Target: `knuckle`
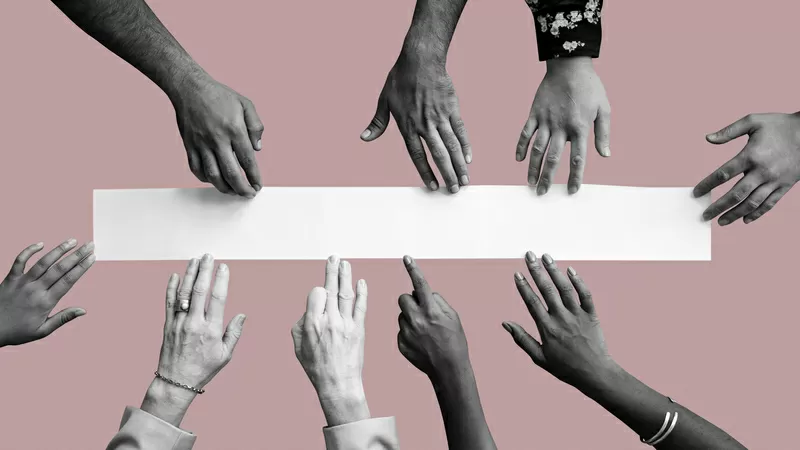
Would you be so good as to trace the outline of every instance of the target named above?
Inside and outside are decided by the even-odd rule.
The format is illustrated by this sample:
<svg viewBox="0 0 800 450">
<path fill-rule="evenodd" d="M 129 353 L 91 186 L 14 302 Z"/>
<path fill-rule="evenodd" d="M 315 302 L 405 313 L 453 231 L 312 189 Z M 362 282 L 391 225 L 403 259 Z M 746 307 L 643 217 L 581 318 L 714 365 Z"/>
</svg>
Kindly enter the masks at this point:
<svg viewBox="0 0 800 450">
<path fill-rule="evenodd" d="M 56 273 L 57 272 L 65 272 L 69 269 L 68 268 L 64 261 L 59 261 L 55 266 Z"/>
<path fill-rule="evenodd" d="M 178 291 L 177 296 L 177 301 L 182 303 L 183 302 L 187 302 L 190 300 L 191 296 L 191 291 L 187 289 L 182 289 Z"/>
<path fill-rule="evenodd" d="M 758 207 L 762 204 L 762 201 L 758 199 L 752 198 L 748 198 L 745 203 L 745 206 L 749 208 L 750 209 L 754 209 Z"/>
<path fill-rule="evenodd" d="M 552 152 L 547 155 L 545 159 L 547 163 L 553 164 L 558 163 L 560 159 L 560 155 L 555 152 Z"/>
<path fill-rule="evenodd" d="M 578 155 L 571 157 L 571 165 L 576 168 L 580 168 L 584 166 L 585 161 L 583 157 L 579 155 Z"/>
<path fill-rule="evenodd" d="M 200 296 L 205 295 L 206 291 L 207 290 L 203 287 L 198 286 L 194 286 L 191 291 L 193 295 L 197 295 Z"/>
<path fill-rule="evenodd" d="M 425 152 L 417 149 L 410 151 L 411 160 L 417 162 L 421 162 L 426 160 L 426 157 Z"/>
<path fill-rule="evenodd" d="M 728 180 L 730 176 L 729 175 L 726 171 L 722 170 L 719 170 L 714 173 L 714 177 L 715 177 L 717 181 L 724 182 Z"/>
<path fill-rule="evenodd" d="M 545 145 L 538 143 L 534 143 L 530 151 L 534 154 L 540 155 L 544 153 L 546 148 Z"/>
<path fill-rule="evenodd" d="M 260 122 L 259 122 L 254 125 L 251 128 L 252 131 L 257 133 L 261 133 L 263 132 L 265 128 L 263 124 Z"/>
<path fill-rule="evenodd" d="M 213 293 L 212 293 L 211 297 L 212 301 L 223 302 L 225 301 L 227 297 L 225 294 Z"/>
<path fill-rule="evenodd" d="M 743 191 L 737 190 L 732 192 L 731 193 L 731 199 L 736 202 L 738 203 L 743 201 L 746 199 L 746 195 Z"/>
</svg>

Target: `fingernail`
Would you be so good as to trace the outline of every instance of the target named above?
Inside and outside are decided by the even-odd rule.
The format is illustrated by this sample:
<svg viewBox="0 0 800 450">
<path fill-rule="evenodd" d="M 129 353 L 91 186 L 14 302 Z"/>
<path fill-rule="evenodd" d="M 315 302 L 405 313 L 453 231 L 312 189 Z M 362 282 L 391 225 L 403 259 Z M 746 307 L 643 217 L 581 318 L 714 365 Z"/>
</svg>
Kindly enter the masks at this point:
<svg viewBox="0 0 800 450">
<path fill-rule="evenodd" d="M 468 185 L 469 183 L 469 177 L 466 175 L 462 175 L 460 179 L 462 185 Z"/>
<path fill-rule="evenodd" d="M 537 189 L 537 195 L 544 195 L 547 191 L 547 189 L 543 186 L 539 186 Z"/>
<path fill-rule="evenodd" d="M 502 325 L 505 330 L 509 333 L 513 333 L 513 330 L 510 324 L 506 322 L 503 322 Z"/>
<path fill-rule="evenodd" d="M 411 265 L 413 261 L 411 257 L 407 255 L 403 257 L 403 261 L 405 265 Z"/>
<path fill-rule="evenodd" d="M 254 184 L 256 185 L 253 185 L 253 187 L 257 192 L 261 190 L 262 188 L 262 186 L 258 184 Z"/>
<path fill-rule="evenodd" d="M 531 176 L 529 176 L 527 180 L 529 186 L 533 187 L 536 186 L 537 182 L 537 180 L 535 177 Z"/>
<path fill-rule="evenodd" d="M 515 272 L 514 276 L 517 281 L 524 281 L 524 278 L 522 274 L 518 272 Z"/>
<path fill-rule="evenodd" d="M 338 260 L 338 256 L 336 255 L 331 255 L 330 257 L 329 255 L 328 261 L 331 263 L 336 263 Z"/>
<path fill-rule="evenodd" d="M 748 224 L 753 220 L 747 217 L 746 216 L 743 220 L 743 221 L 744 224 Z"/>
<path fill-rule="evenodd" d="M 720 226 L 725 226 L 729 224 L 730 222 L 730 220 L 728 219 L 720 219 L 718 223 L 719 223 Z"/>
<path fill-rule="evenodd" d="M 82 316 L 86 314 L 86 312 L 83 308 L 79 309 L 75 312 L 75 316 L 78 317 Z"/>
<path fill-rule="evenodd" d="M 711 133 L 706 135 L 706 139 L 714 139 L 716 137 L 716 133 Z"/>
<path fill-rule="evenodd" d="M 40 242 L 36 244 L 35 247 L 43 247 L 44 243 L 42 242 Z"/>
<path fill-rule="evenodd" d="M 702 216 L 702 219 L 705 221 L 707 221 L 711 219 L 712 217 L 710 213 L 704 212 Z"/>
<path fill-rule="evenodd" d="M 218 268 L 219 271 L 222 272 L 226 271 L 228 268 L 227 264 L 221 263 Z"/>
<path fill-rule="evenodd" d="M 368 129 L 363 132 L 362 133 L 360 137 L 362 138 L 360 139 L 366 139 L 371 135 L 371 131 Z"/>
<path fill-rule="evenodd" d="M 86 249 L 87 251 L 91 251 L 94 250 L 95 246 L 94 242 L 92 241 L 90 241 L 90 242 L 86 244 Z"/>
<path fill-rule="evenodd" d="M 350 265 L 348 261 L 341 261 L 341 271 L 345 274 L 349 274 L 351 269 Z"/>
<path fill-rule="evenodd" d="M 439 187 L 437 182 L 435 181 L 431 181 L 429 184 L 430 189 L 434 191 L 438 190 Z"/>
<path fill-rule="evenodd" d="M 78 242 L 75 240 L 77 239 L 71 238 L 67 241 L 67 245 L 70 246 L 74 245 Z"/>
<path fill-rule="evenodd" d="M 209 262 L 212 258 L 212 256 L 210 254 L 206 253 L 203 257 L 203 262 Z"/>
<path fill-rule="evenodd" d="M 365 280 L 361 279 L 359 279 L 357 283 L 357 288 L 360 290 L 362 290 L 366 288 L 366 284 Z"/>
<path fill-rule="evenodd" d="M 94 254 L 90 254 L 86 259 L 86 260 L 88 264 L 92 264 L 96 259 L 96 255 Z"/>
<path fill-rule="evenodd" d="M 571 266 L 569 267 L 568 267 L 567 271 L 570 276 L 576 276 L 576 272 Z"/>
<path fill-rule="evenodd" d="M 547 265 L 551 264 L 554 262 L 551 256 L 550 255 L 545 253 L 542 258 Z"/>
<path fill-rule="evenodd" d="M 465 160 L 467 164 L 471 164 L 472 160 L 472 156 L 473 155 L 470 154 L 466 155 Z"/>
<path fill-rule="evenodd" d="M 522 154 L 518 153 L 516 155 L 516 161 L 518 161 L 518 162 L 523 160 Z"/>
<path fill-rule="evenodd" d="M 261 150 L 262 148 L 262 141 L 259 139 L 256 144 L 256 147 L 254 147 L 258 150 Z"/>
<path fill-rule="evenodd" d="M 609 157 L 611 151 L 609 146 L 607 146 L 601 149 L 601 155 L 605 157 Z"/>
<path fill-rule="evenodd" d="M 578 187 L 573 185 L 572 185 L 568 187 L 568 192 L 570 195 L 574 194 L 578 191 Z"/>
<path fill-rule="evenodd" d="M 240 325 L 244 325 L 245 321 L 246 321 L 247 317 L 246 315 L 241 315 L 240 318 L 239 323 L 240 321 Z"/>
<path fill-rule="evenodd" d="M 457 193 L 459 190 L 459 186 L 457 185 L 453 185 L 449 187 L 449 191 L 452 193 Z"/>
<path fill-rule="evenodd" d="M 536 260 L 536 258 L 533 252 L 531 251 L 527 251 L 525 257 L 528 262 L 534 263 Z"/>
</svg>

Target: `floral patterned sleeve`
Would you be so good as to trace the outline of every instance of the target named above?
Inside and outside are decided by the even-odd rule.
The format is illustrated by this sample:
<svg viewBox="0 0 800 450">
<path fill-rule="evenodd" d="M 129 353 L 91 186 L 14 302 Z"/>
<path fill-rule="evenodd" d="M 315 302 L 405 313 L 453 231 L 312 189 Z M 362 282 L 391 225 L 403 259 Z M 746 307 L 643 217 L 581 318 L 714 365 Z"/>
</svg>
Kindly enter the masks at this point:
<svg viewBox="0 0 800 450">
<path fill-rule="evenodd" d="M 603 0 L 525 0 L 534 15 L 539 59 L 543 61 L 561 57 L 580 56 L 598 57 L 602 38 L 601 15 Z"/>
</svg>

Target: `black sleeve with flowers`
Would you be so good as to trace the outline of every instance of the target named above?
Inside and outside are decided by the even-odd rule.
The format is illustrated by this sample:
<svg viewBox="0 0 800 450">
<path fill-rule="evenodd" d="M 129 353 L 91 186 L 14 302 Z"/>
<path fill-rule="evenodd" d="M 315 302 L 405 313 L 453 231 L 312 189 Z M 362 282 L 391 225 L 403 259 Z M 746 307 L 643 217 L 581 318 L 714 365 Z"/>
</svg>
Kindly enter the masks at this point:
<svg viewBox="0 0 800 450">
<path fill-rule="evenodd" d="M 602 37 L 601 14 L 603 0 L 525 0 L 534 15 L 539 59 L 543 61 L 561 57 L 578 56 L 588 56 L 594 58 L 599 56 Z"/>
</svg>

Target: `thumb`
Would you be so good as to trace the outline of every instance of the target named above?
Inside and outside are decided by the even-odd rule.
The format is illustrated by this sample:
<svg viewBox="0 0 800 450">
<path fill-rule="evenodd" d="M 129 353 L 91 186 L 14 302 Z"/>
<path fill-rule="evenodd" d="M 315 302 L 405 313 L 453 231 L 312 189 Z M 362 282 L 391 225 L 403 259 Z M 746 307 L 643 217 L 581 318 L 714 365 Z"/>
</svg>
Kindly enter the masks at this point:
<svg viewBox="0 0 800 450">
<path fill-rule="evenodd" d="M 230 321 L 222 338 L 223 343 L 229 351 L 229 354 L 232 354 L 242 334 L 244 324 L 246 317 L 244 314 L 239 314 Z"/>
<path fill-rule="evenodd" d="M 241 102 L 244 110 L 244 119 L 250 140 L 254 150 L 259 151 L 262 149 L 262 145 L 261 140 L 264 129 L 264 126 L 257 113 L 254 104 L 249 99 L 243 98 Z"/>
<path fill-rule="evenodd" d="M 503 326 L 506 331 L 509 332 L 517 345 L 521 348 L 528 354 L 535 364 L 541 367 L 545 364 L 545 357 L 541 345 L 519 325 L 513 322 L 503 322 Z"/>
<path fill-rule="evenodd" d="M 302 318 L 295 323 L 291 330 L 292 337 L 294 346 L 295 354 L 299 357 L 300 350 L 302 342 L 302 328 L 304 324 L 305 314 Z"/>
<path fill-rule="evenodd" d="M 38 330 L 42 338 L 49 335 L 59 328 L 65 325 L 69 322 L 77 318 L 86 314 L 85 310 L 81 308 L 67 308 L 48 318 Z"/>
<path fill-rule="evenodd" d="M 596 149 L 601 156 L 606 157 L 610 157 L 610 130 L 611 116 L 609 112 L 601 110 L 595 120 L 595 145 Z"/>
<path fill-rule="evenodd" d="M 715 144 L 723 144 L 749 133 L 753 131 L 755 127 L 752 117 L 748 115 L 741 119 L 714 133 L 712 133 L 706 136 L 706 140 L 710 143 Z"/>
<path fill-rule="evenodd" d="M 390 111 L 389 110 L 388 103 L 383 95 L 379 98 L 376 112 L 370 124 L 360 136 L 362 140 L 369 142 L 376 139 L 382 135 L 386 129 L 388 125 Z"/>
</svg>

